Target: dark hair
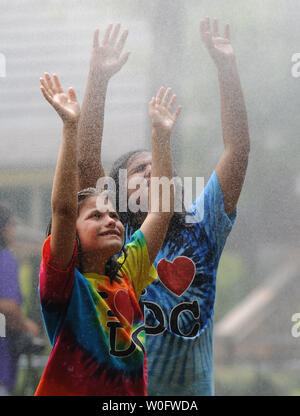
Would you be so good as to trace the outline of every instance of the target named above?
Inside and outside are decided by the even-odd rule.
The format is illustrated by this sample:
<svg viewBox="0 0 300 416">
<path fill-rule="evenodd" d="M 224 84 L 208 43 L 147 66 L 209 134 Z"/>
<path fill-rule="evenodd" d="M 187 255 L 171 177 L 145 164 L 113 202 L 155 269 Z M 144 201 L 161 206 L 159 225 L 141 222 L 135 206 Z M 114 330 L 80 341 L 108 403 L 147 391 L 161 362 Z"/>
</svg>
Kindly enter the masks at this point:
<svg viewBox="0 0 300 416">
<path fill-rule="evenodd" d="M 124 259 L 122 263 L 118 263 L 116 255 L 110 257 L 107 261 L 105 267 L 105 274 L 110 278 L 111 284 L 113 280 L 117 281 L 122 277 L 119 272 L 125 261 L 126 261 L 127 255 L 126 247 L 123 244 L 122 251 L 124 255 Z M 91 187 L 85 189 L 78 192 L 78 213 L 79 215 L 80 208 L 87 199 L 91 197 L 100 195 L 97 189 Z M 80 240 L 78 235 L 76 232 L 76 238 L 78 253 L 78 270 L 83 273 L 82 260 L 82 256 L 84 253 L 82 250 Z M 51 219 L 48 225 L 46 232 L 47 238 L 51 233 L 52 219 Z M 111 199 L 110 192 L 108 191 L 104 191 L 100 193 L 105 195 L 113 203 Z"/>
<path fill-rule="evenodd" d="M 134 213 L 132 213 L 128 208 L 127 212 L 119 212 L 119 196 L 120 186 L 125 186 L 125 184 L 119 184 L 119 169 L 127 169 L 129 164 L 137 155 L 145 152 L 149 153 L 149 150 L 140 149 L 140 150 L 131 151 L 124 154 L 117 159 L 114 163 L 110 172 L 110 177 L 114 180 L 116 187 L 116 209 L 119 213 L 120 218 L 123 224 L 128 224 L 129 227 L 133 228 L 134 231 L 140 227 L 138 216 Z M 184 206 L 183 201 L 183 188 L 182 190 L 182 208 L 181 212 L 174 212 L 169 224 L 168 230 L 166 236 L 165 241 L 170 239 L 171 240 L 178 239 L 178 230 L 187 228 L 192 227 L 192 223 L 186 223 L 186 216 L 189 215 Z M 176 178 L 176 173 L 174 169 L 173 174 Z"/>
<path fill-rule="evenodd" d="M 0 249 L 2 249 L 6 247 L 7 246 L 7 242 L 5 237 L 4 236 L 5 228 L 10 219 L 13 215 L 11 211 L 7 207 L 0 205 Z"/>
<path fill-rule="evenodd" d="M 119 184 L 119 169 L 127 169 L 128 166 L 131 160 L 139 154 L 146 152 L 148 153 L 148 150 L 141 149 L 134 151 L 130 151 L 124 154 L 117 159 L 114 163 L 111 169 L 109 176 L 114 180 L 116 188 L 115 187 L 116 195 L 116 210 L 119 214 L 121 221 L 124 225 L 127 224 L 135 230 L 139 228 L 139 222 L 137 216 L 128 210 L 125 212 L 120 212 L 119 207 L 119 198 L 120 186 L 125 186 L 125 184 Z"/>
</svg>

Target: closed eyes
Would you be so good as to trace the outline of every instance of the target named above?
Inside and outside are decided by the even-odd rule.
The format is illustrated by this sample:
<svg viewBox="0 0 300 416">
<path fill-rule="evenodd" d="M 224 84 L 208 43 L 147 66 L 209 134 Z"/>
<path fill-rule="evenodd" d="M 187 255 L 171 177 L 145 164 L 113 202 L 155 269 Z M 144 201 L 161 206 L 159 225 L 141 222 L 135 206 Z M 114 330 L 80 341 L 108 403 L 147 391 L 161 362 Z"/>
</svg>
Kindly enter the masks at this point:
<svg viewBox="0 0 300 416">
<path fill-rule="evenodd" d="M 147 166 L 147 164 L 141 164 L 134 168 L 132 172 L 134 173 L 138 172 L 142 172 L 146 170 Z"/>
</svg>

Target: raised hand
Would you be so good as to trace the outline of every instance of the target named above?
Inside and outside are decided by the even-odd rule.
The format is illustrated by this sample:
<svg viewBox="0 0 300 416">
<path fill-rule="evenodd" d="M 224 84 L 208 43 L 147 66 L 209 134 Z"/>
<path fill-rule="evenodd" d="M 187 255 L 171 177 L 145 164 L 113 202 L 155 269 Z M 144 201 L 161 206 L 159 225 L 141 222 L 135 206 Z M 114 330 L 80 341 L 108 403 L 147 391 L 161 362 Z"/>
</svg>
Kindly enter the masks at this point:
<svg viewBox="0 0 300 416">
<path fill-rule="evenodd" d="M 78 122 L 80 114 L 80 106 L 77 100 L 75 92 L 73 88 L 68 88 L 68 96 L 64 91 L 61 86 L 57 75 L 53 74 L 53 81 L 48 73 L 45 73 L 45 79 L 40 78 L 41 86 L 41 90 L 45 98 L 53 107 L 57 112 L 62 119 L 64 123 L 69 123 L 73 124 Z"/>
<path fill-rule="evenodd" d="M 158 92 L 156 96 L 152 98 L 149 104 L 149 114 L 153 129 L 159 134 L 168 133 L 170 134 L 174 126 L 175 122 L 181 111 L 182 107 L 179 105 L 174 113 L 173 109 L 176 98 L 176 94 L 171 96 L 172 89 L 168 88 L 165 92 L 165 87 L 161 87 Z"/>
<path fill-rule="evenodd" d="M 211 31 L 210 23 L 210 19 L 211 18 L 207 17 L 200 21 L 200 31 L 201 37 L 203 42 L 207 48 L 209 53 L 219 69 L 223 66 L 234 61 L 235 57 L 233 48 L 230 42 L 230 29 L 229 24 L 226 24 L 225 29 L 224 36 L 219 35 L 218 23 L 218 19 L 213 19 L 213 28 Z"/>
<path fill-rule="evenodd" d="M 99 29 L 96 29 L 94 33 L 93 50 L 91 61 L 91 71 L 97 73 L 103 79 L 108 80 L 121 69 L 128 59 L 130 52 L 122 53 L 128 35 L 128 31 L 127 29 L 123 31 L 119 38 L 119 34 L 121 25 L 118 22 L 113 28 L 113 24 L 109 24 L 106 28 L 103 38 L 99 45 Z"/>
</svg>

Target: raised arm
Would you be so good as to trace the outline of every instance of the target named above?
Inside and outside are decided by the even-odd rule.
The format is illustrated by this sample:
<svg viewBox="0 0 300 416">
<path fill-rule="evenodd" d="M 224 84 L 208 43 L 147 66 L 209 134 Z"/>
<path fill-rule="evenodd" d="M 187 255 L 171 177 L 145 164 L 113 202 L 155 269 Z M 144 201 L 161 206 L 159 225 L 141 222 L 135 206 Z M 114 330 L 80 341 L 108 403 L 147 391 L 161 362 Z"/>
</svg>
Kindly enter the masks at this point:
<svg viewBox="0 0 300 416">
<path fill-rule="evenodd" d="M 68 88 L 68 96 L 63 90 L 56 75 L 53 76 L 53 83 L 50 76 L 46 72 L 45 79 L 41 78 L 41 90 L 46 100 L 51 104 L 63 121 L 63 133 L 53 183 L 51 200 L 52 212 L 51 241 L 51 260 L 55 266 L 62 270 L 67 268 L 72 258 L 76 234 L 76 225 L 78 204 L 77 201 L 78 177 L 78 157 L 77 129 L 80 112 L 80 108 L 73 88 Z"/>
<path fill-rule="evenodd" d="M 213 29 L 210 28 L 210 20 L 207 16 L 200 24 L 200 31 L 202 39 L 217 68 L 220 90 L 222 130 L 224 145 L 224 151 L 215 169 L 218 178 L 220 183 L 223 195 L 226 214 L 230 216 L 234 211 L 240 195 L 244 181 L 248 163 L 248 157 L 250 149 L 250 144 L 246 109 L 237 67 L 234 51 L 230 42 L 229 24 L 226 25 L 224 37 L 219 34 L 217 18 L 213 22 Z"/>
<path fill-rule="evenodd" d="M 176 97 L 174 94 L 171 98 L 171 89 L 169 88 L 165 91 L 162 86 L 156 96 L 151 99 L 149 106 L 149 114 L 152 126 L 152 158 L 151 181 L 151 191 L 155 190 L 153 180 L 158 180 L 163 177 L 171 180 L 173 177 L 173 172 L 171 150 L 171 134 L 176 120 L 181 110 L 181 106 L 177 107 L 176 111 L 172 112 Z M 148 215 L 142 225 L 141 229 L 145 237 L 149 254 L 150 262 L 153 263 L 163 243 L 168 227 L 169 223 L 174 211 L 174 188 L 172 184 L 170 187 L 170 194 L 162 192 L 163 187 L 159 189 L 158 195 L 151 194 L 149 205 Z M 168 211 L 164 212 L 164 204 L 169 207 Z"/>
<path fill-rule="evenodd" d="M 120 70 L 126 62 L 130 52 L 122 53 L 129 31 L 125 30 L 119 38 L 120 24 L 115 24 L 115 28 L 111 23 L 107 27 L 102 40 L 99 45 L 99 29 L 95 30 L 94 34 L 93 49 L 90 63 L 90 67 L 86 89 L 81 111 L 78 129 L 79 145 L 79 188 L 95 187 L 99 177 L 105 176 L 104 170 L 101 159 L 101 150 L 104 120 L 104 113 L 106 96 L 109 79 Z"/>
</svg>

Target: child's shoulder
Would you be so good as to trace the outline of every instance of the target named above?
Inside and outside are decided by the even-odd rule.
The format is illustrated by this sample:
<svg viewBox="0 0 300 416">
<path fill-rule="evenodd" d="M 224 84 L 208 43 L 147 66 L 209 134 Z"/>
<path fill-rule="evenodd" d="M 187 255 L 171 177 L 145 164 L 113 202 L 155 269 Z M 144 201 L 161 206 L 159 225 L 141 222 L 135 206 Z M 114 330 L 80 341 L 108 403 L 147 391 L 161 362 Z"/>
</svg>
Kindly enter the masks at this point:
<svg viewBox="0 0 300 416">
<path fill-rule="evenodd" d="M 141 229 L 140 228 L 133 232 L 127 244 L 126 243 L 126 247 L 130 245 L 133 245 L 139 243 L 145 243 L 146 245 L 146 241 L 143 233 Z"/>
</svg>

